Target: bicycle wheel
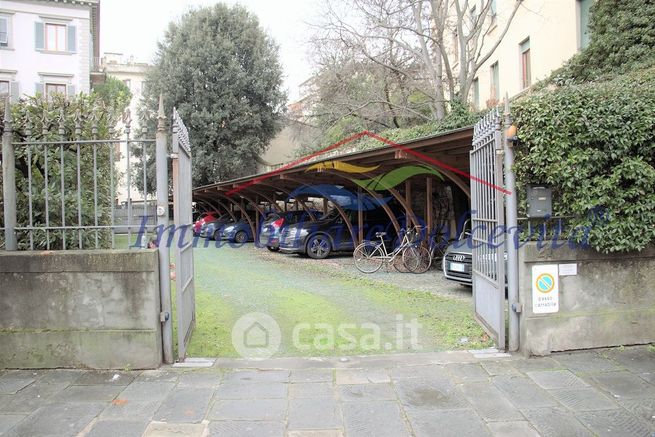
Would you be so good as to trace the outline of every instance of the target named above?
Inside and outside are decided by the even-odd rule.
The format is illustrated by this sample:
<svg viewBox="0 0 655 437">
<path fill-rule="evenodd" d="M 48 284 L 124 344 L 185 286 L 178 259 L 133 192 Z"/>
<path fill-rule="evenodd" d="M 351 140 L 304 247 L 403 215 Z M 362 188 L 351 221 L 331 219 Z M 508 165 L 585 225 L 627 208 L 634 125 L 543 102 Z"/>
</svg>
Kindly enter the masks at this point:
<svg viewBox="0 0 655 437">
<path fill-rule="evenodd" d="M 373 273 L 380 269 L 383 263 L 383 254 L 378 244 L 370 242 L 363 242 L 355 248 L 353 255 L 356 268 L 363 273 Z"/>
<path fill-rule="evenodd" d="M 432 259 L 429 251 L 423 246 L 410 246 L 403 253 L 403 262 L 408 270 L 413 273 L 424 273 L 430 268 Z"/>
<path fill-rule="evenodd" d="M 393 259 L 392 264 L 396 271 L 400 272 L 401 273 L 409 273 L 411 272 L 407 269 L 403 260 L 402 254 L 403 253 L 399 254 Z"/>
</svg>

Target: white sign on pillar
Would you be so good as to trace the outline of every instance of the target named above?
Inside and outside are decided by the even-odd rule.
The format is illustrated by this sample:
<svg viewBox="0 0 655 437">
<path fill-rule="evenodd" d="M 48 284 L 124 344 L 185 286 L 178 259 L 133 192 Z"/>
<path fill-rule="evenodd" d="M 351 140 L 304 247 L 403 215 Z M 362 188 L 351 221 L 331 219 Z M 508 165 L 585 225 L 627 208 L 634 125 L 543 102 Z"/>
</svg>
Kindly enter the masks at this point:
<svg viewBox="0 0 655 437">
<path fill-rule="evenodd" d="M 536 265 L 532 267 L 532 299 L 533 313 L 537 314 L 544 313 L 556 313 L 559 309 L 559 277 L 557 264 L 549 265 Z"/>
</svg>

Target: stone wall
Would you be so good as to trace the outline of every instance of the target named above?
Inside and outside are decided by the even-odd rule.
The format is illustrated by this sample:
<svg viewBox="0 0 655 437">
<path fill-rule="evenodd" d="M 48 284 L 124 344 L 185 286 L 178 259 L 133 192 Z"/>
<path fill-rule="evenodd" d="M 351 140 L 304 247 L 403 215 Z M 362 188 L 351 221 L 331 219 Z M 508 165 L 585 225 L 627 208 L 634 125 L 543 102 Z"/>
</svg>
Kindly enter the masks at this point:
<svg viewBox="0 0 655 437">
<path fill-rule="evenodd" d="M 520 321 L 521 350 L 528 355 L 545 355 L 551 352 L 622 345 L 643 344 L 655 342 L 655 250 L 650 248 L 639 253 L 617 254 L 601 254 L 592 250 L 572 249 L 567 246 L 555 249 L 546 248 L 538 249 L 536 243 L 530 243 L 519 250 L 519 288 L 520 300 L 523 306 Z M 577 263 L 577 276 L 559 276 L 559 312 L 546 314 L 534 314 L 532 306 L 532 266 L 539 264 L 568 264 Z"/>
<path fill-rule="evenodd" d="M 115 250 L 102 251 L 0 252 L 0 368 L 55 368 L 60 367 L 114 369 L 157 368 L 162 361 L 161 338 L 158 257 L 155 250 Z"/>
</svg>

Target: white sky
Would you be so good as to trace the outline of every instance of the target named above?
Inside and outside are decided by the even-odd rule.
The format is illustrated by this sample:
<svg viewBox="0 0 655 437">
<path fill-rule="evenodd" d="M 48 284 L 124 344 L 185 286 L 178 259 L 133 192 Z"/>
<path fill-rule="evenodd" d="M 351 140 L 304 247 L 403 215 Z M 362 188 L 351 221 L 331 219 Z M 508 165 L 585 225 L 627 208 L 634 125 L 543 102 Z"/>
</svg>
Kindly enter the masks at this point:
<svg viewBox="0 0 655 437">
<path fill-rule="evenodd" d="M 192 6 L 204 6 L 216 4 L 218 0 L 102 0 L 101 5 L 100 47 L 101 52 L 118 52 L 128 56 L 133 55 L 137 61 L 151 62 L 155 54 L 157 41 L 161 39 L 169 22 L 177 19 Z M 260 18 L 260 24 L 277 43 L 280 47 L 280 58 L 285 72 L 285 86 L 289 93 L 289 101 L 294 101 L 298 96 L 298 85 L 308 78 L 311 73 L 311 66 L 307 58 L 306 37 L 308 30 L 307 22 L 315 22 L 316 0 L 224 0 L 228 5 L 240 3 Z"/>
</svg>

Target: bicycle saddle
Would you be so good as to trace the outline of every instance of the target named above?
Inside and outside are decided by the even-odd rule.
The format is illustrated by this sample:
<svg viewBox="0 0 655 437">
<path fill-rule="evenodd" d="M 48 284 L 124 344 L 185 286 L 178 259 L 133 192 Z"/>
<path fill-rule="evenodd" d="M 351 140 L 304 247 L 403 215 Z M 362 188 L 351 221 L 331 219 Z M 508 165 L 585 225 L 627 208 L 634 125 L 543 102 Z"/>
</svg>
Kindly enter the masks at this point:
<svg viewBox="0 0 655 437">
<path fill-rule="evenodd" d="M 383 237 L 387 235 L 387 233 L 385 232 L 376 232 L 376 234 L 375 234 L 377 238 Z"/>
</svg>

